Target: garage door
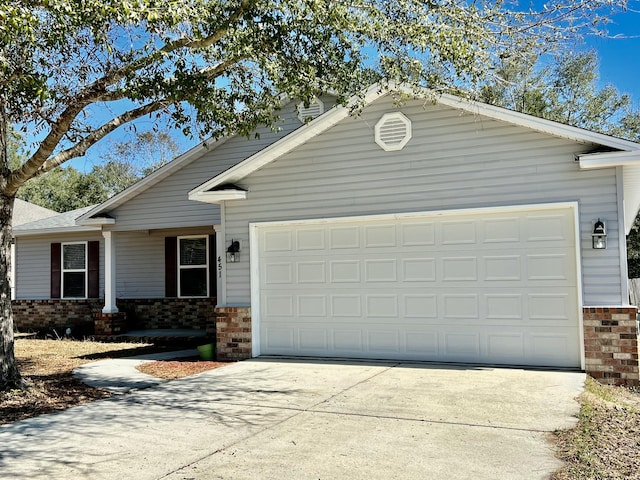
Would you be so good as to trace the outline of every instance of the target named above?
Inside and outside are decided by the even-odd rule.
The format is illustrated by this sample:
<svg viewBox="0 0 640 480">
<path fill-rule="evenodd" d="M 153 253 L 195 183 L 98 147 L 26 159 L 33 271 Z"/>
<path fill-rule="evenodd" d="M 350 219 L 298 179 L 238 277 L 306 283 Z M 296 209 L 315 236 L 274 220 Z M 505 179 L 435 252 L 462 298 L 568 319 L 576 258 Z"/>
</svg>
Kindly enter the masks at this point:
<svg viewBox="0 0 640 480">
<path fill-rule="evenodd" d="M 418 360 L 573 367 L 580 367 L 579 314 L 574 209 L 563 207 L 434 215 L 424 214 L 273 224 L 253 224 L 259 268 L 253 280 L 259 287 L 253 298 L 259 301 L 259 351 L 264 354 Z"/>
</svg>

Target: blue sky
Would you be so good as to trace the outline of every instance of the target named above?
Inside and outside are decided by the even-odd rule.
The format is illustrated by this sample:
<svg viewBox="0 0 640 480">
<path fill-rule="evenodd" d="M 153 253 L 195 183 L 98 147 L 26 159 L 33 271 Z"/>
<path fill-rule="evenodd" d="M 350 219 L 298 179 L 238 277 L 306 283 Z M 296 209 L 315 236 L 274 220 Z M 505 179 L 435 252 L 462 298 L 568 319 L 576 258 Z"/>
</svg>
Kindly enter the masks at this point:
<svg viewBox="0 0 640 480">
<path fill-rule="evenodd" d="M 628 10 L 623 13 L 610 17 L 611 22 L 605 27 L 610 35 L 606 38 L 592 37 L 586 38 L 584 48 L 592 48 L 597 51 L 600 59 L 600 81 L 603 85 L 608 83 L 613 85 L 621 92 L 631 94 L 635 104 L 640 104 L 640 11 Z"/>
</svg>

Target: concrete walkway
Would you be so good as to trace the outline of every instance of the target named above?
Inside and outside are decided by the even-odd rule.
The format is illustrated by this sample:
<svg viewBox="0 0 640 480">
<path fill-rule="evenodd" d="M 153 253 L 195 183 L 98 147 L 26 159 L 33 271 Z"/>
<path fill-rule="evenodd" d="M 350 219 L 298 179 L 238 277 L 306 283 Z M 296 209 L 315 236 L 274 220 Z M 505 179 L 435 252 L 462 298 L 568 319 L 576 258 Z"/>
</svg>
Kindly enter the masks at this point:
<svg viewBox="0 0 640 480">
<path fill-rule="evenodd" d="M 102 360 L 85 364 L 75 368 L 73 372 L 75 376 L 88 385 L 99 388 L 104 388 L 116 394 L 123 394 L 134 390 L 156 386 L 168 381 L 137 371 L 136 367 L 145 363 L 161 360 L 198 356 L 197 349 L 186 350 L 151 354 L 122 358 Z"/>
<path fill-rule="evenodd" d="M 582 373 L 407 363 L 274 359 L 257 359 L 231 365 L 190 377 L 48 415 L 0 427 L 0 471 L 5 479 L 200 479 L 275 479 L 282 480 L 323 479 L 543 479 L 560 466 L 547 439 L 549 431 L 573 426 L 578 408 L 575 398 L 582 390 L 585 377 Z"/>
</svg>

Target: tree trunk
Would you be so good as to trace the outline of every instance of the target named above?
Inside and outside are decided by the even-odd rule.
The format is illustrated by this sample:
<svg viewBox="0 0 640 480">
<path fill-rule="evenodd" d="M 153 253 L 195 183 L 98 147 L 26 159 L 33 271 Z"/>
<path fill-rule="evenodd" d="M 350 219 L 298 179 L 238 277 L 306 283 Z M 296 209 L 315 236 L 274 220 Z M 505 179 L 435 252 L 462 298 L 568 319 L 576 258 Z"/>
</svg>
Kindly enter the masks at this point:
<svg viewBox="0 0 640 480">
<path fill-rule="evenodd" d="M 14 331 L 11 298 L 10 274 L 11 270 L 11 246 L 12 232 L 11 223 L 14 201 L 14 197 L 7 197 L 0 194 L 0 391 L 18 388 L 24 388 L 24 383 L 18 369 L 14 353 Z"/>
<path fill-rule="evenodd" d="M 0 391 L 17 388 L 21 389 L 26 386 L 19 372 L 14 353 L 14 333 L 11 300 L 11 286 L 10 282 L 11 266 L 12 220 L 14 201 L 14 196 L 10 196 L 0 193 Z M 0 180 L 4 188 L 9 172 L 7 149 L 7 125 L 4 104 L 0 99 Z"/>
</svg>

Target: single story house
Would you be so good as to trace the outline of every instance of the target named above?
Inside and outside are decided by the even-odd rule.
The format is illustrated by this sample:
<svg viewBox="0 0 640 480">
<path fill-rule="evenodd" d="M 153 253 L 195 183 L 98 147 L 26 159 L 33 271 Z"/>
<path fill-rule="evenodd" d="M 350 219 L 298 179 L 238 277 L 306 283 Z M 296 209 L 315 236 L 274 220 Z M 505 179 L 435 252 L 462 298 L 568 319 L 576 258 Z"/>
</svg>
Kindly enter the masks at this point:
<svg viewBox="0 0 640 480">
<path fill-rule="evenodd" d="M 629 305 L 625 238 L 640 207 L 640 144 L 447 95 L 411 95 L 399 104 L 393 94 L 376 86 L 364 93 L 364 106 L 357 117 L 325 95 L 307 107 L 291 102 L 282 108 L 280 130 L 262 129 L 258 138 L 232 137 L 200 145 L 101 205 L 16 227 L 18 297 L 14 304 L 18 326 L 26 327 L 43 312 L 50 321 L 93 315 L 112 320 L 123 315 L 147 327 L 202 327 L 215 333 L 219 358 L 277 355 L 387 359 L 578 368 L 605 382 L 639 384 L 636 309 Z"/>
</svg>

